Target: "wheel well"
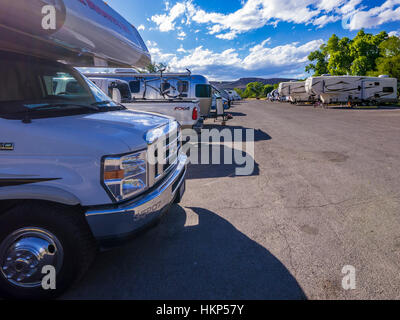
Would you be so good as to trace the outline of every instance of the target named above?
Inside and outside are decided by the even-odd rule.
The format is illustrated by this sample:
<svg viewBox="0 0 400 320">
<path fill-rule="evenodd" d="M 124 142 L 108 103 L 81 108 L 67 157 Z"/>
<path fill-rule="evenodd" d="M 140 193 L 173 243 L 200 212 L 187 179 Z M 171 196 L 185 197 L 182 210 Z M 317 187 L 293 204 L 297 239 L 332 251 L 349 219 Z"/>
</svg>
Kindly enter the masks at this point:
<svg viewBox="0 0 400 320">
<path fill-rule="evenodd" d="M 34 206 L 36 202 L 37 203 L 45 204 L 57 207 L 70 208 L 72 208 L 81 213 L 84 214 L 84 210 L 82 206 L 78 205 L 73 206 L 71 205 L 67 205 L 55 202 L 47 201 L 43 200 L 21 199 L 17 199 L 15 200 L 0 200 L 0 215 L 5 213 L 16 206 L 20 205 L 20 204 L 29 202 L 29 203 Z"/>
</svg>

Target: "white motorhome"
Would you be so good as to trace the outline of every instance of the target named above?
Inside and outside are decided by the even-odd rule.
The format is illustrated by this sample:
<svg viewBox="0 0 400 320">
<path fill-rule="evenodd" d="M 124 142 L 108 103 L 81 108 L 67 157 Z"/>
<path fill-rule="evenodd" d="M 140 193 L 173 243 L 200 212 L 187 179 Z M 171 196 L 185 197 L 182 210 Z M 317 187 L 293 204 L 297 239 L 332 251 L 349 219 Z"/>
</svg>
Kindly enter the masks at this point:
<svg viewBox="0 0 400 320">
<path fill-rule="evenodd" d="M 51 2 L 57 7 L 57 13 L 66 20 L 50 33 L 40 30 L 43 5 L 49 1 L 17 0 L 1 0 L 0 5 L 0 64 L 1 68 L 0 87 L 0 297 L 30 299 L 50 298 L 61 294 L 87 271 L 99 248 L 106 248 L 129 239 L 136 233 L 153 224 L 175 202 L 179 202 L 184 193 L 187 158 L 181 151 L 179 123 L 169 118 L 153 114 L 131 111 L 113 102 L 97 87 L 74 68 L 75 64 L 91 66 L 99 62 L 117 66 L 130 66 L 145 65 L 150 62 L 150 56 L 135 28 L 101 0 L 68 0 Z M 49 272 L 56 285 L 49 288 L 42 286 Z"/>
<path fill-rule="evenodd" d="M 103 78 L 105 77 L 123 80 L 129 83 L 133 99 L 174 99 L 181 98 L 200 101 L 199 102 L 201 116 L 205 118 L 209 115 L 211 107 L 212 93 L 211 86 L 208 80 L 204 76 L 198 75 L 192 75 L 189 71 L 186 73 L 159 73 L 153 74 L 133 72 L 129 69 L 117 68 L 119 69 L 101 68 L 81 68 L 80 71 L 88 77 L 92 79 L 98 77 Z"/>
<path fill-rule="evenodd" d="M 311 77 L 306 80 L 306 92 L 311 95 L 319 96 L 321 101 L 326 104 L 335 103 L 348 103 L 352 104 L 357 103 L 371 104 L 388 103 L 397 103 L 397 79 L 386 76 L 372 77 L 362 76 L 335 76 L 323 75 L 325 76 Z"/>
<path fill-rule="evenodd" d="M 289 98 L 290 103 L 295 103 L 308 102 L 313 100 L 313 96 L 306 92 L 305 85 L 305 81 L 292 81 L 290 82 L 283 82 L 279 84 L 279 86 L 278 91 L 280 96 L 284 96 Z"/>
</svg>

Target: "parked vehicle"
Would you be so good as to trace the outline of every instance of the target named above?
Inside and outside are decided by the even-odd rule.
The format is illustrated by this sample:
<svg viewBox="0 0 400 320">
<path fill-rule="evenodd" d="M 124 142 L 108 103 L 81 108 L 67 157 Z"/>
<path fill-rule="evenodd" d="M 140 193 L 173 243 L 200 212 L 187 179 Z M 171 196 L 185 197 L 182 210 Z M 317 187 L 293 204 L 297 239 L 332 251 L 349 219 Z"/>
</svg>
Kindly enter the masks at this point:
<svg viewBox="0 0 400 320">
<path fill-rule="evenodd" d="M 358 103 L 365 104 L 397 103 L 397 78 L 390 78 L 386 76 L 372 77 L 346 76 L 333 76 L 325 75 L 318 77 L 310 77 L 306 82 L 306 92 L 311 95 L 319 96 L 321 101 L 326 104 L 333 103 L 358 104 Z"/>
<path fill-rule="evenodd" d="M 175 202 L 179 202 L 184 194 L 187 157 L 180 152 L 179 124 L 167 117 L 131 111 L 111 101 L 100 89 L 69 65 L 58 60 L 81 64 L 96 63 L 98 57 L 109 64 L 126 66 L 149 63 L 150 57 L 144 46 L 136 46 L 137 30 L 101 0 L 92 0 L 89 8 L 84 0 L 56 2 L 63 4 L 67 16 L 65 25 L 50 37 L 45 34 L 34 33 L 36 25 L 40 25 L 42 2 L 27 0 L 1 1 L 0 48 L 0 62 L 2 74 L 0 81 L 0 295 L 4 297 L 37 299 L 57 296 L 62 293 L 87 271 L 99 248 L 117 244 L 153 223 Z M 43 272 L 55 271 L 56 287 L 53 291 L 42 288 Z M 6 12 L 21 15 L 3 21 Z M 165 153 L 162 141 L 168 141 Z M 101 43 L 105 35 L 110 42 Z M 96 43 L 93 48 L 86 43 Z M 160 157 L 153 157 L 157 151 Z"/>
<path fill-rule="evenodd" d="M 213 97 L 211 110 L 215 110 L 216 105 L 215 98 L 219 96 L 223 99 L 223 103 L 224 109 L 230 109 L 232 105 L 233 100 L 230 100 L 230 96 L 227 91 L 221 89 L 215 88 L 217 87 L 212 86 L 212 89 Z M 217 95 L 214 94 L 216 93 Z"/>
<path fill-rule="evenodd" d="M 273 102 L 275 101 L 279 101 L 280 99 L 278 89 L 276 89 L 271 92 L 267 94 L 267 98 L 268 100 Z"/>
<path fill-rule="evenodd" d="M 130 110 L 153 112 L 172 117 L 177 120 L 183 129 L 193 129 L 200 133 L 204 121 L 200 121 L 200 115 L 199 100 L 180 99 L 132 99 L 132 96 L 129 84 L 127 81 L 111 78 L 98 78 L 94 77 L 89 79 L 92 81 L 115 102 L 121 103 Z"/>
<path fill-rule="evenodd" d="M 278 91 L 280 96 L 284 96 L 288 97 L 290 103 L 296 103 L 309 102 L 314 100 L 314 95 L 307 92 L 306 93 L 305 85 L 305 81 L 293 81 L 289 82 L 281 82 L 279 85 Z"/>
<path fill-rule="evenodd" d="M 127 81 L 129 83 L 133 99 L 177 99 L 181 98 L 199 101 L 200 113 L 201 117 L 207 117 L 210 111 L 212 98 L 211 87 L 208 80 L 204 76 L 198 75 L 192 75 L 189 71 L 186 73 L 175 73 L 143 74 L 135 72 L 130 72 L 121 68 L 112 70 L 108 69 L 100 68 L 95 69 L 91 68 L 84 68 L 79 70 L 92 79 L 97 77 L 104 78 L 114 78 Z"/>
<path fill-rule="evenodd" d="M 234 90 L 227 90 L 228 94 L 230 94 L 233 100 L 233 101 L 237 101 L 241 100 L 241 98 L 239 94 Z"/>
<path fill-rule="evenodd" d="M 219 92 L 215 91 L 213 94 L 211 110 L 215 111 L 217 108 L 217 99 L 221 99 L 222 101 L 223 106 L 224 110 L 226 110 L 230 108 L 228 102 L 229 101 L 224 98 L 223 98 Z"/>
</svg>

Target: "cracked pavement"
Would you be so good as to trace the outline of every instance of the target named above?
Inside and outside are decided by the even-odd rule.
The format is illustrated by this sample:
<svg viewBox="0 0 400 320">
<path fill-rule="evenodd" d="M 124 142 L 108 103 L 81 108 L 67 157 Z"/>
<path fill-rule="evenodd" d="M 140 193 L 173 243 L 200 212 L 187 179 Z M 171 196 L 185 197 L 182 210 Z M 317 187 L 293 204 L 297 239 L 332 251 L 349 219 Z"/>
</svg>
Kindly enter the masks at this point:
<svg viewBox="0 0 400 320">
<path fill-rule="evenodd" d="M 255 128 L 255 169 L 252 176 L 236 176 L 234 165 L 193 165 L 189 168 L 186 192 L 183 203 L 174 206 L 157 227 L 140 236 L 125 247 L 100 254 L 86 277 L 63 297 L 81 299 L 346 299 L 400 299 L 400 110 L 394 109 L 375 110 L 315 109 L 311 106 L 299 106 L 261 101 L 240 102 L 230 111 L 235 118 L 228 122 L 228 128 Z M 342 268 L 347 265 L 356 267 L 356 290 L 346 291 L 342 287 Z M 219 127 L 219 123 L 208 120 L 205 127 Z"/>
</svg>

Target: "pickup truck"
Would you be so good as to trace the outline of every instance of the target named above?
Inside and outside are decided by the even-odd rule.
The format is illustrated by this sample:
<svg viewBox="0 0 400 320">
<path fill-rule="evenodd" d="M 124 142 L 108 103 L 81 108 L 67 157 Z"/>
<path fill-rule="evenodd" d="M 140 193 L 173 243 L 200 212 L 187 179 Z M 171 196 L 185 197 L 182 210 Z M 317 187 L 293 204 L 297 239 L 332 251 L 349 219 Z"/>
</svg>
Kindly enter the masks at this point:
<svg viewBox="0 0 400 320">
<path fill-rule="evenodd" d="M 87 271 L 98 250 L 119 244 L 156 221 L 175 202 L 179 202 L 184 194 L 187 157 L 181 151 L 179 123 L 163 116 L 129 110 L 119 104 L 113 102 L 97 87 L 72 67 L 54 60 L 0 51 L 0 62 L 2 74 L 0 78 L 0 296 L 7 298 L 21 298 L 36 299 L 54 297 L 61 294 Z M 47 266 L 53 267 L 56 273 L 56 290 L 46 290 L 42 288 L 43 270 Z"/>
<path fill-rule="evenodd" d="M 106 93 L 114 102 L 121 103 L 126 107 L 131 110 L 151 112 L 159 113 L 165 115 L 175 118 L 179 123 L 183 129 L 194 129 L 199 133 L 203 125 L 203 122 L 200 116 L 199 100 L 183 99 L 132 99 L 131 91 L 128 82 L 121 79 L 100 77 L 90 77 L 88 78 Z"/>
</svg>

